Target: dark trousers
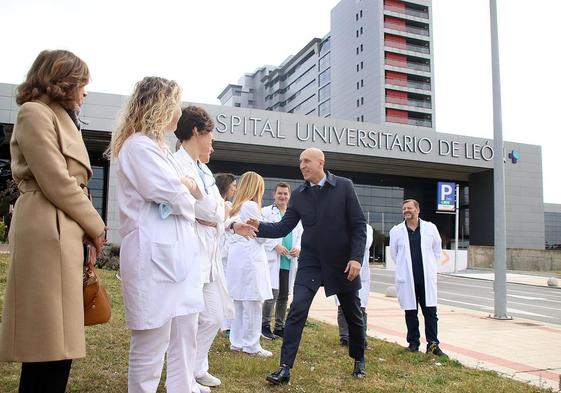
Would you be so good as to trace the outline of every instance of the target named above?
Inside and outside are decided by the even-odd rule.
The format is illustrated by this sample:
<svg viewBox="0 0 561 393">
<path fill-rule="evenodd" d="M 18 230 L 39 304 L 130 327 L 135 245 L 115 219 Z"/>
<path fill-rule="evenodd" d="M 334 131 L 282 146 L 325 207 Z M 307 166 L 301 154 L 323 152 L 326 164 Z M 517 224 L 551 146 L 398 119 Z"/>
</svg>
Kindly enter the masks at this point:
<svg viewBox="0 0 561 393">
<path fill-rule="evenodd" d="M 305 324 L 312 301 L 317 291 L 302 285 L 295 285 L 293 300 L 291 304 L 285 326 L 282 348 L 281 349 L 281 360 L 279 364 L 293 367 Z M 352 291 L 337 295 L 343 311 L 344 315 L 349 327 L 349 356 L 357 360 L 364 360 L 364 343 L 365 339 L 363 322 L 358 291 Z"/>
<path fill-rule="evenodd" d="M 19 388 L 19 393 L 64 393 L 66 389 L 72 362 L 72 359 L 67 360 L 44 362 L 22 363 Z"/>
<path fill-rule="evenodd" d="M 407 327 L 407 340 L 410 345 L 419 346 L 420 344 L 420 338 L 418 314 L 418 306 L 420 305 L 424 317 L 425 329 L 425 336 L 428 343 L 439 343 L 437 336 L 437 307 L 427 307 L 425 299 L 425 290 L 424 285 L 415 285 L 415 292 L 417 303 L 417 308 L 413 310 L 405 310 L 405 319 Z"/>
<path fill-rule="evenodd" d="M 349 338 L 349 332 L 347 323 L 341 306 L 338 306 L 337 317 L 339 332 L 339 336 L 340 340 L 344 340 L 344 341 L 348 342 Z M 367 325 L 367 313 L 365 307 L 361 307 L 363 321 L 364 325 L 365 339 L 366 340 L 367 335 L 366 335 L 368 323 Z M 367 343 L 365 340 L 365 348 Z"/>
<path fill-rule="evenodd" d="M 273 299 L 265 300 L 263 305 L 262 318 L 262 326 L 271 328 L 271 323 L 273 311 L 275 307 L 275 319 L 274 330 L 283 330 L 284 326 L 287 309 L 289 286 L 289 270 L 279 269 L 279 289 L 273 289 Z"/>
</svg>

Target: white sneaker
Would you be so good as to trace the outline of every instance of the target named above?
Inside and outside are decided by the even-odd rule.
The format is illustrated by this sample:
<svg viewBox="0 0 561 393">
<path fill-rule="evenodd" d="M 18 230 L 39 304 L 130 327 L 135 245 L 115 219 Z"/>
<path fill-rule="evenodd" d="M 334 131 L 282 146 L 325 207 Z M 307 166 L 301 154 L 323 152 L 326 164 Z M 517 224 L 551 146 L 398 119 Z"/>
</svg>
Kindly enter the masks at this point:
<svg viewBox="0 0 561 393">
<path fill-rule="evenodd" d="M 241 352 L 242 350 L 242 348 L 233 346 L 231 344 L 230 349 L 231 351 L 236 352 Z"/>
<path fill-rule="evenodd" d="M 267 358 L 268 357 L 272 357 L 273 353 L 269 351 L 264 349 L 261 349 L 257 352 L 253 353 L 245 352 L 247 353 L 254 356 Z"/>
<path fill-rule="evenodd" d="M 199 393 L 211 393 L 211 389 L 208 387 L 202 385 L 198 383 L 196 383 L 195 386 L 196 386 L 196 390 L 195 391 Z"/>
<path fill-rule="evenodd" d="M 221 385 L 221 380 L 207 372 L 205 372 L 199 376 L 198 375 L 195 379 L 198 384 L 209 387 L 216 387 Z"/>
</svg>

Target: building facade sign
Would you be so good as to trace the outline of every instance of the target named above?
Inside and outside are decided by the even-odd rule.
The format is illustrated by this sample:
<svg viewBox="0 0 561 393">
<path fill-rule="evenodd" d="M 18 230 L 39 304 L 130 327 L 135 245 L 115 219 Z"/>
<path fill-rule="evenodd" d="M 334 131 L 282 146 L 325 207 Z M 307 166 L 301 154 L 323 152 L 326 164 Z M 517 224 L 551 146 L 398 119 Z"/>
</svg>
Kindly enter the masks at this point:
<svg viewBox="0 0 561 393">
<path fill-rule="evenodd" d="M 328 146 L 343 145 L 365 149 L 382 150 L 389 152 L 404 153 L 408 155 L 426 155 L 434 152 L 441 157 L 461 158 L 476 161 L 492 161 L 494 156 L 494 150 L 489 141 L 482 143 L 456 140 L 451 138 L 438 138 L 436 133 L 432 136 L 412 135 L 405 132 L 391 132 L 384 130 L 322 124 L 311 121 L 297 121 L 287 126 L 281 120 L 255 116 L 246 116 L 222 113 L 215 115 L 216 132 L 222 134 L 229 134 L 233 136 L 249 136 L 263 139 L 263 143 L 268 144 L 287 139 L 295 140 L 299 142 L 310 142 L 319 147 Z"/>
</svg>

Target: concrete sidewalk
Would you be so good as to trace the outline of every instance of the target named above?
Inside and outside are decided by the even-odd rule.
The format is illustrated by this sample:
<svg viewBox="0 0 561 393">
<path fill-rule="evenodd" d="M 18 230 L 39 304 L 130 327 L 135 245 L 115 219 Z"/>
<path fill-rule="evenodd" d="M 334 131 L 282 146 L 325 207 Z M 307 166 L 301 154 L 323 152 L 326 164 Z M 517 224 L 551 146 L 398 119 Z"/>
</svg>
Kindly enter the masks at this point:
<svg viewBox="0 0 561 393">
<path fill-rule="evenodd" d="M 548 278 L 555 277 L 561 286 L 561 278 L 551 274 L 547 276 L 547 272 L 535 273 L 532 274 L 528 273 L 507 272 L 506 277 L 507 283 L 512 283 L 539 286 L 547 286 Z M 476 269 L 469 269 L 456 273 L 447 273 L 446 275 L 461 277 L 465 278 L 478 279 L 492 281 L 494 280 L 494 271 L 490 270 Z"/>
<path fill-rule="evenodd" d="M 443 305 L 438 305 L 439 325 L 439 337 L 442 349 L 452 358 L 469 367 L 493 370 L 512 378 L 557 391 L 561 390 L 561 326 L 519 319 L 502 321 L 491 319 L 487 315 L 480 312 Z M 396 298 L 388 298 L 381 294 L 371 293 L 367 310 L 368 314 L 368 334 L 373 337 L 406 346 L 406 331 L 404 313 L 400 308 Z M 335 325 L 337 324 L 337 311 L 334 298 L 326 298 L 321 288 L 314 300 L 310 313 L 311 318 Z M 424 336 L 424 331 L 422 314 L 419 310 L 421 336 Z M 422 350 L 426 342 L 423 341 Z"/>
</svg>

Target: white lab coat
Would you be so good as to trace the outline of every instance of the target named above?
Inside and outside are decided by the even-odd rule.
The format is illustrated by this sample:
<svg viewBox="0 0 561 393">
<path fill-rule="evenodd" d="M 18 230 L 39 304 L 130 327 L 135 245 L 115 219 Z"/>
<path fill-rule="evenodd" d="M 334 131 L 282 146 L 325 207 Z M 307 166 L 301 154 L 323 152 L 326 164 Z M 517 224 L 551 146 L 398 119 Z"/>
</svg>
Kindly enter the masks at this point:
<svg viewBox="0 0 561 393">
<path fill-rule="evenodd" d="M 275 239 L 265 239 L 264 246 L 266 252 L 269 265 L 269 269 L 271 281 L 271 285 L 273 289 L 279 289 L 279 284 L 280 256 L 274 249 L 277 245 L 282 244 L 282 238 Z M 275 205 L 270 205 L 262 208 L 263 222 L 279 222 L 282 218 L 280 211 Z M 300 249 L 301 247 L 301 238 L 303 230 L 301 222 L 299 222 L 292 232 L 292 247 Z M 289 274 L 289 295 L 292 291 L 298 265 L 298 257 L 292 257 L 291 260 Z"/>
<path fill-rule="evenodd" d="M 414 286 L 414 282 L 408 232 L 407 232 L 405 221 L 391 228 L 390 235 L 390 252 L 392 257 L 395 262 L 395 282 L 397 295 L 400 305 L 403 310 L 412 310 L 417 308 Z M 419 219 L 424 278 L 426 307 L 435 307 L 437 304 L 437 264 L 440 258 L 441 252 L 441 238 L 437 228 L 433 223 Z"/>
<path fill-rule="evenodd" d="M 182 175 L 194 179 L 203 197 L 195 203 L 195 218 L 215 223 L 216 227 L 204 225 L 197 222 L 194 227 L 199 241 L 201 273 L 202 284 L 216 281 L 223 308 L 225 319 L 233 319 L 234 306 L 231 298 L 227 290 L 222 263 L 221 240 L 224 233 L 224 202 L 214 181 L 214 176 L 205 164 L 199 163 L 204 173 L 203 179 L 198 173 L 197 165 L 184 148 L 180 147 L 174 155 L 182 171 Z"/>
<path fill-rule="evenodd" d="M 117 159 L 117 191 L 120 216 L 120 234 L 122 239 L 120 254 L 120 268 L 127 325 L 131 330 L 157 329 L 174 317 L 200 312 L 204 307 L 199 260 L 199 248 L 195 230 L 195 199 L 181 182 L 177 163 L 169 150 L 160 147 L 151 139 L 145 135 L 138 133 L 131 136 L 124 142 Z M 172 208 L 172 214 L 163 220 L 159 213 L 159 203 L 166 203 Z"/>
<path fill-rule="evenodd" d="M 370 254 L 370 248 L 373 242 L 373 227 L 366 223 L 367 236 L 365 246 L 365 250 L 360 273 L 361 287 L 359 291 L 359 295 L 362 308 L 366 308 L 368 304 L 370 289 L 371 281 L 369 260 Z M 338 298 L 335 296 L 337 306 L 341 305 L 340 304 Z"/>
<path fill-rule="evenodd" d="M 267 258 L 263 244 L 264 239 L 255 238 L 253 239 L 246 239 L 239 235 L 235 234 L 231 236 L 229 248 L 226 277 L 229 292 L 233 299 L 237 301 L 262 301 L 273 298 Z M 248 201 L 243 203 L 239 212 L 236 216 L 231 219 L 244 222 L 252 217 L 262 222 L 261 212 L 256 203 L 252 201 Z"/>
</svg>

